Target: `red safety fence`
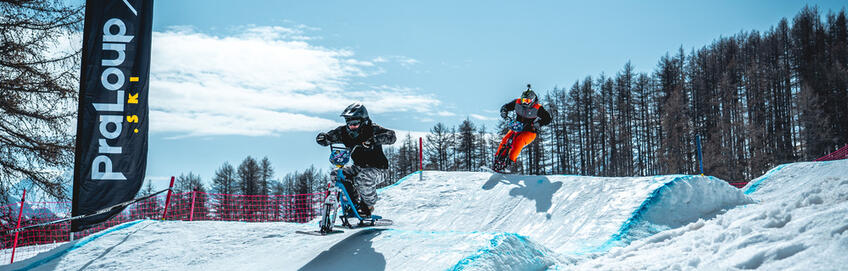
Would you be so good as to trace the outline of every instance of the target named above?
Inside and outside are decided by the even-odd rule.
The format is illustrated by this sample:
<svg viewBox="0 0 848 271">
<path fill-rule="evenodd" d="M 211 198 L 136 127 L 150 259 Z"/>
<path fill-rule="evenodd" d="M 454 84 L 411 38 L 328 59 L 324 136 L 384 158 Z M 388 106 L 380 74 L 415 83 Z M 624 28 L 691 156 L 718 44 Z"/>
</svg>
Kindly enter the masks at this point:
<svg viewBox="0 0 848 271">
<path fill-rule="evenodd" d="M 815 160 L 813 161 L 827 161 L 844 159 L 848 159 L 848 144 L 846 144 L 846 145 L 839 149 L 829 154 Z"/>
<path fill-rule="evenodd" d="M 848 159 L 848 143 L 846 145 L 839 149 L 829 154 L 814 160 L 815 161 L 830 161 L 835 160 Z M 740 189 L 745 187 L 748 183 L 747 181 L 745 182 L 729 182 L 729 184 Z"/>
<path fill-rule="evenodd" d="M 198 220 L 211 221 L 271 222 L 289 222 L 302 223 L 307 222 L 318 216 L 321 204 L 326 196 L 326 192 L 320 193 L 289 195 L 243 195 L 213 194 L 196 191 L 171 195 L 170 203 L 167 213 L 163 215 L 166 196 L 161 194 L 131 205 L 115 217 L 90 229 L 74 233 L 74 238 L 78 239 L 122 223 L 142 219 L 158 219 L 194 221 Z M 16 249 L 13 260 L 18 261 L 34 256 L 38 253 L 49 250 L 70 240 L 70 221 L 21 231 L 17 237 L 17 246 L 14 247 L 15 233 L 0 234 L 0 264 L 10 263 L 12 257 L 12 249 Z M 22 214 L 20 228 L 70 217 L 71 202 L 25 202 L 22 209 L 20 203 L 0 206 L 0 231 L 16 229 L 19 213 Z"/>
<path fill-rule="evenodd" d="M 748 182 L 729 182 L 729 184 L 733 186 L 742 189 L 740 188 L 744 188 L 745 184 L 746 186 Z"/>
</svg>

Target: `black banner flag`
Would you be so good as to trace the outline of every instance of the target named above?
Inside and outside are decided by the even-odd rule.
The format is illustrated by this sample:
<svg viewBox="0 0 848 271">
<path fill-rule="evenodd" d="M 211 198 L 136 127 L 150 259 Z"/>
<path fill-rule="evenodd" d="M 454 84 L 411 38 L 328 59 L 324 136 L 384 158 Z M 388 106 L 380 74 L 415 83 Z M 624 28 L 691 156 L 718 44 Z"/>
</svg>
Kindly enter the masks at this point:
<svg viewBox="0 0 848 271">
<path fill-rule="evenodd" d="M 145 176 L 148 141 L 148 97 L 153 0 L 86 0 L 80 89 L 73 190 L 72 216 L 92 214 L 104 208 L 133 199 L 141 187 Z M 121 212 L 123 207 L 108 212 L 72 221 L 72 232 L 83 230 L 108 219 Z"/>
</svg>

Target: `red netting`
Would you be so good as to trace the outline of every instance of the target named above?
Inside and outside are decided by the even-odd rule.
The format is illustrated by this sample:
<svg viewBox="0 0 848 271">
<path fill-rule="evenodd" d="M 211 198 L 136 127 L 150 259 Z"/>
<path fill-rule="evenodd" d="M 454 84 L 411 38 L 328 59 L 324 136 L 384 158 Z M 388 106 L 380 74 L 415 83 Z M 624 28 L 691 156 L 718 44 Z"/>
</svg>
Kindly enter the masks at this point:
<svg viewBox="0 0 848 271">
<path fill-rule="evenodd" d="M 827 161 L 844 159 L 848 159 L 848 144 L 847 144 L 841 148 L 840 149 L 829 154 L 825 156 L 819 158 L 813 161 Z M 729 184 L 738 188 L 744 188 L 747 184 L 749 182 L 730 182 Z"/>
<path fill-rule="evenodd" d="M 844 159 L 848 159 L 848 144 L 846 144 L 846 145 L 839 149 L 829 154 L 819 158 L 814 161 L 827 161 Z"/>
<path fill-rule="evenodd" d="M 326 192 L 322 193 L 291 195 L 272 195 L 268 196 L 213 194 L 198 192 L 188 192 L 171 195 L 170 205 L 164 219 L 169 220 L 206 220 L 256 222 L 291 222 L 302 223 L 307 222 L 319 215 L 320 204 L 324 199 Z M 17 247 L 15 253 L 15 261 L 19 261 L 55 247 L 69 240 L 70 221 L 26 230 L 19 233 Z M 75 239 L 81 238 L 121 223 L 141 219 L 159 219 L 163 217 L 166 195 L 160 195 L 131 205 L 117 216 L 92 228 L 74 234 Z M 24 205 L 21 227 L 38 224 L 70 217 L 71 202 L 32 202 Z M 20 204 L 0 206 L 0 230 L 4 231 L 16 228 Z M 10 263 L 15 233 L 0 235 L 0 264 Z"/>
<path fill-rule="evenodd" d="M 729 182 L 729 184 L 735 187 L 740 188 L 740 189 L 745 187 L 746 186 L 748 182 Z"/>
</svg>

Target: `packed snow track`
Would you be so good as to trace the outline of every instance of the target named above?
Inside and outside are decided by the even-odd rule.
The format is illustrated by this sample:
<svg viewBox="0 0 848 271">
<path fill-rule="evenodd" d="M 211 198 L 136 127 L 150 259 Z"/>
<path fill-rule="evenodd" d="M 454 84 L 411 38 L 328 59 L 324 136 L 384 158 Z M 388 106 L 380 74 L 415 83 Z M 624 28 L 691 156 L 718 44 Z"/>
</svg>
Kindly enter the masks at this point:
<svg viewBox="0 0 848 271">
<path fill-rule="evenodd" d="M 395 185 L 381 189 L 376 212 L 395 221 L 394 226 L 356 229 L 328 236 L 297 235 L 296 230 L 314 230 L 318 224 L 215 222 L 145 221 L 125 224 L 62 246 L 29 259 L 0 267 L 6 270 L 88 270 L 93 269 L 124 270 L 247 270 L 264 269 L 287 270 L 514 270 L 577 269 L 700 269 L 715 266 L 725 269 L 788 268 L 797 255 L 821 251 L 845 254 L 848 249 L 848 188 L 848 160 L 822 163 L 799 163 L 783 165 L 754 180 L 741 191 L 714 177 L 683 175 L 610 178 L 560 175 L 552 176 L 503 175 L 473 172 L 425 172 L 408 176 Z M 812 262 L 808 264 L 824 270 L 832 262 L 848 264 L 844 258 Z"/>
</svg>

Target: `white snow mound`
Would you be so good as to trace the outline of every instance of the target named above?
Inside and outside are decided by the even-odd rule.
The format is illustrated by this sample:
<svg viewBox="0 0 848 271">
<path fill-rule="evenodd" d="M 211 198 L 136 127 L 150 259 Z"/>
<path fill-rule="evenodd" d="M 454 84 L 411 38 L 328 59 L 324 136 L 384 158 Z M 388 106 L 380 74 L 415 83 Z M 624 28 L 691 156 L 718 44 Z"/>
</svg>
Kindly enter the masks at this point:
<svg viewBox="0 0 848 271">
<path fill-rule="evenodd" d="M 590 260 L 580 262 L 576 265 L 561 265 L 556 268 L 571 270 L 754 270 L 844 270 L 848 264 L 848 203 L 848 160 L 826 162 L 806 162 L 781 165 L 749 183 L 745 190 L 757 203 L 730 210 L 711 219 L 700 220 L 682 227 L 661 232 L 652 236 L 635 241 L 627 247 L 611 249 L 608 253 Z"/>
<path fill-rule="evenodd" d="M 408 176 L 395 185 L 382 189 L 375 212 L 396 222 L 391 227 L 348 230 L 343 233 L 320 237 L 293 233 L 297 230 L 314 230 L 318 224 L 217 222 L 143 221 L 94 236 L 88 237 L 3 268 L 33 270 L 145 269 L 154 270 L 251 270 L 258 269 L 295 270 L 390 270 L 536 270 L 548 268 L 572 268 L 629 244 L 687 228 L 717 216 L 736 206 L 754 203 L 752 199 L 723 181 L 710 177 L 684 175 L 608 178 L 564 175 L 548 176 L 505 175 L 471 172 L 447 172 L 425 171 L 422 179 L 416 174 Z"/>
</svg>

